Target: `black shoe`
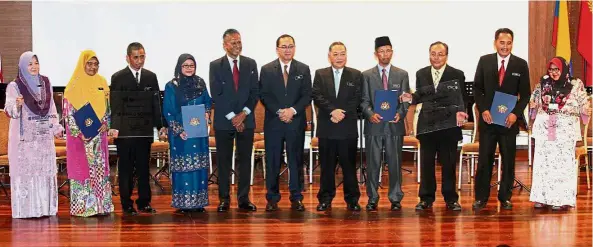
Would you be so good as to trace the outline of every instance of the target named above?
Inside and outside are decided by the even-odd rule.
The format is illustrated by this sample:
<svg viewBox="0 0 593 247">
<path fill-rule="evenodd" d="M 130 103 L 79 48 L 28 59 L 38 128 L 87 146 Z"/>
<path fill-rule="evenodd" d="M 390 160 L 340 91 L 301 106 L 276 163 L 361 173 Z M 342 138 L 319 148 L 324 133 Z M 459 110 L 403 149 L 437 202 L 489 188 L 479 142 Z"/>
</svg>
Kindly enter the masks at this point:
<svg viewBox="0 0 593 247">
<path fill-rule="evenodd" d="M 361 211 L 361 206 L 357 203 L 350 203 L 347 205 L 347 209 L 350 211 Z"/>
<path fill-rule="evenodd" d="M 318 204 L 318 205 L 316 209 L 318 210 L 316 211 L 325 211 L 329 209 L 331 209 L 331 203 L 322 203 Z"/>
<path fill-rule="evenodd" d="M 396 203 L 392 203 L 391 206 L 391 211 L 397 211 L 401 210 L 402 207 L 400 202 L 394 202 Z"/>
<path fill-rule="evenodd" d="M 291 203 L 291 207 L 293 210 L 300 211 L 305 211 L 305 207 L 304 206 L 300 200 L 296 200 L 298 201 L 294 201 Z"/>
<path fill-rule="evenodd" d="M 220 212 L 226 212 L 228 211 L 230 207 L 230 203 L 225 201 L 222 202 L 221 201 L 218 207 L 217 206 L 217 211 Z"/>
<path fill-rule="evenodd" d="M 134 207 L 132 206 L 124 209 L 123 210 L 124 215 L 129 216 L 134 216 L 138 215 L 138 213 Z"/>
<path fill-rule="evenodd" d="M 143 207 L 139 207 L 139 209 L 138 210 L 143 213 L 147 213 L 154 214 L 156 213 L 156 210 L 149 205 Z"/>
<path fill-rule="evenodd" d="M 420 201 L 415 207 L 416 210 L 425 210 L 427 209 L 432 208 L 432 203 L 429 203 L 425 201 Z M 401 206 L 400 207 L 401 209 Z"/>
<path fill-rule="evenodd" d="M 276 203 L 268 203 L 266 206 L 266 210 L 267 212 L 276 211 L 278 210 L 278 204 Z"/>
<path fill-rule="evenodd" d="M 252 203 L 249 201 L 241 203 L 238 206 L 239 209 L 249 211 L 257 211 L 257 207 Z"/>
<path fill-rule="evenodd" d="M 512 203 L 508 200 L 504 201 L 499 202 L 501 203 L 501 208 L 507 210 L 511 210 L 512 208 Z"/>
<path fill-rule="evenodd" d="M 446 208 L 449 210 L 456 211 L 461 211 L 461 205 L 457 202 L 447 202 L 446 204 Z"/>
<path fill-rule="evenodd" d="M 479 210 L 484 208 L 485 206 L 486 208 L 486 203 L 485 201 L 477 200 L 473 203 L 473 205 L 472 206 L 474 210 Z"/>
<path fill-rule="evenodd" d="M 366 210 L 369 211 L 377 211 L 378 206 L 377 203 L 371 202 L 369 202 L 366 207 Z"/>
</svg>

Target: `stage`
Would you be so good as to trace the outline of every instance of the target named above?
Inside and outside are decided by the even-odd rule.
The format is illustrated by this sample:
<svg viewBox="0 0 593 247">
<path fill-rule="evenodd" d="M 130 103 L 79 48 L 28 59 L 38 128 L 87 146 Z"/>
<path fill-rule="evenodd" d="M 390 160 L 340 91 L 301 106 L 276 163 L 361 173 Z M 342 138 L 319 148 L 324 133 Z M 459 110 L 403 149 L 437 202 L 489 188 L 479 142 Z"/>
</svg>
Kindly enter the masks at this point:
<svg viewBox="0 0 593 247">
<path fill-rule="evenodd" d="M 117 212 L 111 216 L 83 218 L 69 216 L 69 205 L 66 197 L 59 196 L 59 216 L 36 219 L 11 219 L 10 201 L 0 194 L 0 242 L 2 246 L 205 246 L 445 246 L 563 246 L 592 246 L 592 200 L 591 191 L 587 189 L 585 173 L 580 172 L 579 191 L 576 208 L 566 211 L 554 212 L 549 209 L 535 210 L 526 191 L 514 190 L 512 200 L 514 208 L 510 210 L 500 210 L 496 198 L 496 189 L 492 190 L 490 201 L 485 209 L 477 213 L 472 210 L 473 194 L 473 184 L 467 184 L 467 174 L 464 169 L 462 189 L 460 195 L 461 212 L 446 211 L 438 186 L 437 199 L 432 210 L 417 212 L 413 209 L 418 200 L 417 196 L 416 169 L 410 157 L 406 156 L 404 168 L 414 170 L 413 174 L 403 173 L 405 194 L 402 211 L 390 212 L 386 188 L 380 190 L 381 197 L 379 211 L 369 213 L 364 210 L 367 200 L 364 186 L 360 187 L 362 194 L 360 201 L 363 211 L 359 212 L 346 211 L 340 187 L 330 212 L 317 212 L 315 208 L 317 204 L 316 194 L 319 188 L 319 170 L 315 171 L 314 184 L 306 186 L 304 203 L 306 207 L 306 212 L 292 212 L 289 207 L 287 183 L 282 183 L 281 191 L 283 198 L 278 212 L 265 213 L 265 188 L 261 170 L 256 168 L 256 176 L 250 198 L 259 207 L 256 213 L 239 212 L 236 208 L 236 199 L 232 198 L 232 210 L 227 213 L 217 213 L 218 197 L 217 185 L 210 185 L 210 205 L 205 213 L 194 213 L 190 215 L 176 214 L 170 206 L 170 188 L 166 179 L 160 179 L 165 186 L 164 193 L 153 184 L 153 207 L 159 212 L 153 216 L 144 214 L 134 217 L 122 216 L 118 196 L 113 197 Z M 531 175 L 524 150 L 519 150 L 516 170 L 517 178 L 530 185 Z M 437 180 L 440 181 L 440 167 L 437 167 Z M 386 174 L 383 178 L 383 184 L 388 182 Z"/>
</svg>

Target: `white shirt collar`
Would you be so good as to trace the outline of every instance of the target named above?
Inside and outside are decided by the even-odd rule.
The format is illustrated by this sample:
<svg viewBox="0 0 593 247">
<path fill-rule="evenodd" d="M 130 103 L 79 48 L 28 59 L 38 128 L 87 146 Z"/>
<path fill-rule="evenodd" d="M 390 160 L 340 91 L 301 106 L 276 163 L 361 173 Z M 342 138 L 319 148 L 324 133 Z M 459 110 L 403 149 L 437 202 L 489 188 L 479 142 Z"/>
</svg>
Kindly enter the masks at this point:
<svg viewBox="0 0 593 247">
<path fill-rule="evenodd" d="M 505 70 L 509 67 L 508 66 L 509 60 L 512 55 L 513 54 L 509 54 L 507 57 L 503 58 L 498 53 L 497 51 L 496 55 L 497 53 L 497 68 L 500 69 L 501 65 L 501 61 L 504 60 Z"/>
<path fill-rule="evenodd" d="M 435 69 L 432 65 L 431 68 L 431 74 L 433 74 L 433 76 L 435 72 L 438 71 L 440 76 L 441 75 L 442 75 L 447 65 L 448 64 L 444 64 L 441 68 L 437 70 L 438 69 Z"/>
<path fill-rule="evenodd" d="M 389 74 L 391 66 L 391 64 L 389 64 L 385 67 L 382 67 L 379 63 L 378 65 L 379 75 L 382 76 L 382 70 L 385 69 L 386 71 L 386 75 L 389 79 Z"/>
<path fill-rule="evenodd" d="M 281 71 L 284 72 L 284 65 L 285 65 L 289 66 L 287 68 L 288 73 L 290 73 L 291 64 L 292 60 L 287 63 L 288 64 L 283 63 L 281 59 L 279 59 L 279 60 L 281 67 Z"/>
<path fill-rule="evenodd" d="M 136 76 L 136 72 L 138 72 L 138 81 L 139 83 L 141 77 L 142 71 L 141 73 L 142 69 L 138 70 L 138 71 L 134 69 L 129 65 L 128 66 L 128 67 L 132 73 L 135 78 Z"/>
<path fill-rule="evenodd" d="M 339 75 L 341 75 L 344 69 L 344 67 L 339 69 L 337 69 L 332 66 L 332 70 L 335 75 L 335 71 L 339 71 Z"/>
<path fill-rule="evenodd" d="M 226 55 L 229 62 L 229 64 L 232 72 L 234 64 L 233 61 L 234 59 L 228 55 Z M 240 56 L 237 56 L 236 61 L 237 59 L 237 64 L 239 70 L 240 67 Z"/>
</svg>

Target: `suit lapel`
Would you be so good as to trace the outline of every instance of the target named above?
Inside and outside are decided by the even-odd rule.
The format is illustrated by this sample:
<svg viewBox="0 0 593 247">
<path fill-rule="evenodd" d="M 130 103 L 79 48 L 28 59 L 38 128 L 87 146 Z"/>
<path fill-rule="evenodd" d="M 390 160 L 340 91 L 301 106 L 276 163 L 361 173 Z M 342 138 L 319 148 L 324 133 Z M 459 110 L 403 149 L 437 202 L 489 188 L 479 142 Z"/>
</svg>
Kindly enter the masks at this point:
<svg viewBox="0 0 593 247">
<path fill-rule="evenodd" d="M 239 90 L 237 91 L 242 91 L 240 90 L 248 84 L 244 83 L 249 79 L 251 75 L 251 71 L 248 70 L 246 62 L 243 56 L 240 57 L 239 68 L 239 76 L 240 74 L 239 81 Z"/>
<path fill-rule="evenodd" d="M 340 96 L 345 96 L 350 95 L 346 92 L 349 88 L 347 84 L 351 80 L 351 76 L 350 71 L 345 68 L 347 67 L 344 67 L 342 71 L 342 75 L 341 75 L 338 95 L 336 97 L 338 100 Z"/>
<path fill-rule="evenodd" d="M 290 87 L 291 89 L 291 85 L 295 83 L 296 81 L 295 79 L 297 75 L 297 67 L 296 69 L 297 64 L 296 60 L 292 59 L 291 64 L 289 70 L 287 83 L 286 88 L 286 89 L 288 92 Z"/>
<path fill-rule="evenodd" d="M 279 60 L 278 58 L 275 62 L 275 71 L 277 75 L 278 78 L 280 78 L 280 83 L 282 83 L 282 87 L 283 85 L 286 90 L 286 86 L 284 86 L 283 74 L 283 70 L 282 65 Z"/>
<path fill-rule="evenodd" d="M 498 58 L 497 53 L 493 53 L 495 54 L 492 54 L 490 64 L 491 62 L 491 66 L 493 66 L 492 73 L 493 78 L 495 78 L 495 88 L 500 88 L 499 78 L 498 73 L 499 69 Z"/>
<path fill-rule="evenodd" d="M 221 58 L 221 68 L 223 77 L 222 79 L 225 84 L 230 84 L 233 92 L 234 92 L 234 83 L 232 73 L 232 69 L 230 66 L 228 58 L 227 59 L 226 55 Z M 225 85 L 222 86 L 225 87 Z"/>
<path fill-rule="evenodd" d="M 329 93 L 331 97 L 336 98 L 337 98 L 337 95 L 335 90 L 334 73 L 333 67 L 330 66 L 326 71 L 327 72 L 325 76 L 327 81 L 326 85 Z"/>
<path fill-rule="evenodd" d="M 395 66 L 393 66 L 391 65 L 389 72 L 388 85 L 388 89 L 391 90 L 401 90 L 401 85 L 397 84 L 396 79 L 396 71 Z"/>
<path fill-rule="evenodd" d="M 503 82 L 502 84 L 504 87 L 505 83 L 505 82 L 511 73 L 510 70 L 514 64 L 515 61 L 514 57 L 515 56 L 511 54 L 508 58 L 509 58 L 508 64 L 505 68 L 505 73 L 503 78 Z"/>
<path fill-rule="evenodd" d="M 420 85 L 421 87 L 425 87 L 424 88 L 422 91 L 425 93 L 429 93 L 429 92 L 433 93 L 436 91 L 434 82 L 432 77 L 431 66 L 428 66 L 423 73 L 426 79 L 426 85 Z"/>
<path fill-rule="evenodd" d="M 377 88 L 380 88 L 382 90 L 383 88 L 381 76 L 381 72 L 379 70 L 377 66 L 375 66 L 372 71 L 373 71 L 373 76 L 375 79 L 374 81 L 376 82 L 378 86 Z M 372 82 L 374 80 L 371 80 L 371 84 Z"/>
</svg>

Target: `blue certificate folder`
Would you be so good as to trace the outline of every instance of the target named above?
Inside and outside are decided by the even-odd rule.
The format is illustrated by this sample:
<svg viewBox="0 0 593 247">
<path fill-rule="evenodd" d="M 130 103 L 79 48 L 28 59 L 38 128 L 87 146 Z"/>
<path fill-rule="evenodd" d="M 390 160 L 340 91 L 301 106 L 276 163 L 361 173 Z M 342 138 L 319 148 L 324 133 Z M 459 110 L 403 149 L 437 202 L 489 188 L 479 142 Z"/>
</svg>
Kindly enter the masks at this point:
<svg viewBox="0 0 593 247">
<path fill-rule="evenodd" d="M 493 100 L 492 105 L 490 111 L 492 117 L 493 123 L 502 126 L 506 126 L 505 122 L 507 117 L 515 107 L 517 100 L 517 96 L 504 93 L 496 91 Z"/>
<path fill-rule="evenodd" d="M 375 92 L 374 111 L 382 117 L 382 121 L 386 122 L 394 120 L 396 115 L 399 102 L 399 94 L 398 90 L 376 90 Z"/>
<path fill-rule="evenodd" d="M 208 124 L 205 118 L 205 106 L 202 104 L 198 105 L 190 105 L 181 107 L 183 122 L 183 127 L 186 133 L 188 138 L 207 137 L 208 133 L 207 132 L 207 128 Z"/>
<path fill-rule="evenodd" d="M 99 130 L 102 124 L 96 115 L 95 111 L 89 103 L 87 103 L 75 112 L 73 116 L 77 125 L 84 136 L 86 138 L 92 139 L 99 134 Z"/>
</svg>

